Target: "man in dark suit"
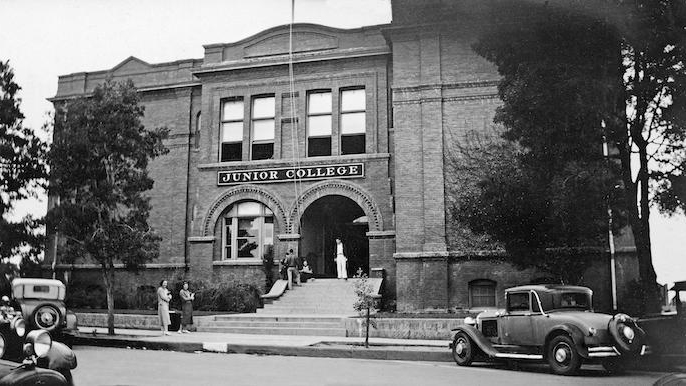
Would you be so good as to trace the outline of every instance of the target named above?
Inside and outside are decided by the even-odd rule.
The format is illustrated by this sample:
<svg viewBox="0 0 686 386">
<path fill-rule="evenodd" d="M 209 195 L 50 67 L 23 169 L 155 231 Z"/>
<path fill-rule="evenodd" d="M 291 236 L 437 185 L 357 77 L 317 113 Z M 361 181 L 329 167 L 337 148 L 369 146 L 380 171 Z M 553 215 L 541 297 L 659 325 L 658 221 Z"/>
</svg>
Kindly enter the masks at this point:
<svg viewBox="0 0 686 386">
<path fill-rule="evenodd" d="M 293 279 L 295 279 L 295 285 L 299 286 L 300 284 L 299 264 L 298 257 L 296 257 L 292 249 L 290 249 L 286 257 L 287 272 L 288 278 L 288 290 L 292 289 L 293 283 Z"/>
</svg>

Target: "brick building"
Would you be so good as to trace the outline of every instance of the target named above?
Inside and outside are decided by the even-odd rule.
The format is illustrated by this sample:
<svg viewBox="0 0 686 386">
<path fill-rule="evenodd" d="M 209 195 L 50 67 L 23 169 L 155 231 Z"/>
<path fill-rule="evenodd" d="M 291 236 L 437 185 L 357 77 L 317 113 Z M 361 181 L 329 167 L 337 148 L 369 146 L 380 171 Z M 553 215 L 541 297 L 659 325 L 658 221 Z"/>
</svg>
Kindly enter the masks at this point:
<svg viewBox="0 0 686 386">
<path fill-rule="evenodd" d="M 271 253 L 277 261 L 291 248 L 307 259 L 318 277 L 335 277 L 334 238 L 342 237 L 349 260 L 349 275 L 359 267 L 372 275 L 385 275 L 384 297 L 400 310 L 471 308 L 502 305 L 502 289 L 537 279 L 537 272 L 514 270 L 499 253 L 488 247 L 463 249 L 461 226 L 447 221 L 445 154 L 451 142 L 473 128 L 488 127 L 499 102 L 496 90 L 498 75 L 493 66 L 470 49 L 482 23 L 508 11 L 436 0 L 418 2 L 392 1 L 393 23 L 347 30 L 309 24 L 294 24 L 292 66 L 289 51 L 289 26 L 275 27 L 234 43 L 205 45 L 205 57 L 152 65 L 132 56 L 109 70 L 60 76 L 55 104 L 86 94 L 109 76 L 116 80 L 132 79 L 141 93 L 146 128 L 166 126 L 171 132 L 166 144 L 171 153 L 150 163 L 154 184 L 150 224 L 163 237 L 159 260 L 148 265 L 140 276 L 120 273 L 119 291 L 134 294 L 138 283 L 156 283 L 161 278 L 181 273 L 185 278 L 215 282 L 236 281 L 251 283 L 264 290 L 263 256 Z M 609 309 L 609 262 L 600 262 L 586 277 L 597 294 L 597 308 Z M 99 281 L 97 266 L 86 263 L 69 265 L 57 264 L 58 269 L 69 273 L 70 280 Z M 617 256 L 621 282 L 635 277 L 630 248 Z"/>
</svg>

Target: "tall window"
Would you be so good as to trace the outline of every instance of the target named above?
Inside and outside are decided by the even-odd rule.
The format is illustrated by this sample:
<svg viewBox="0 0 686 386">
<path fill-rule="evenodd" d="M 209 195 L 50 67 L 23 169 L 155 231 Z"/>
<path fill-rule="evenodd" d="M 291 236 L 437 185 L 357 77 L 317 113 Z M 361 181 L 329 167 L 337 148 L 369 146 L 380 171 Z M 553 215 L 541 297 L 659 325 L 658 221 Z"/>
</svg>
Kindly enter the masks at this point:
<svg viewBox="0 0 686 386">
<path fill-rule="evenodd" d="M 341 154 L 358 154 L 365 153 L 366 114 L 366 96 L 365 89 L 353 89 L 351 90 L 341 90 L 341 97 L 340 127 L 341 135 Z"/>
<path fill-rule="evenodd" d="M 307 149 L 308 157 L 319 156 L 327 156 L 331 155 L 332 115 L 332 95 L 330 91 L 316 91 L 308 93 L 307 115 L 307 130 L 308 140 Z"/>
<path fill-rule="evenodd" d="M 253 99 L 252 110 L 251 151 L 251 159 L 254 160 L 268 159 L 273 158 L 274 153 L 275 111 L 275 96 L 267 96 L 265 97 L 257 97 Z"/>
<path fill-rule="evenodd" d="M 224 102 L 222 109 L 221 137 L 220 162 L 233 161 L 240 161 L 242 157 L 243 125 L 244 114 L 243 99 L 232 99 Z"/>
<path fill-rule="evenodd" d="M 470 306 L 471 308 L 488 307 L 496 307 L 496 284 L 494 281 L 485 279 L 480 279 L 478 280 L 474 280 L 469 283 L 469 294 Z"/>
<path fill-rule="evenodd" d="M 274 226 L 273 212 L 269 208 L 258 202 L 250 201 L 245 201 L 233 205 L 223 219 L 222 252 L 222 260 L 247 258 L 256 259 L 261 259 L 264 253 L 273 248 Z"/>
<path fill-rule="evenodd" d="M 195 149 L 199 149 L 200 145 L 201 125 L 202 121 L 201 120 L 201 112 L 198 112 L 196 116 L 195 127 L 195 132 L 194 134 L 195 138 L 194 147 Z"/>
</svg>

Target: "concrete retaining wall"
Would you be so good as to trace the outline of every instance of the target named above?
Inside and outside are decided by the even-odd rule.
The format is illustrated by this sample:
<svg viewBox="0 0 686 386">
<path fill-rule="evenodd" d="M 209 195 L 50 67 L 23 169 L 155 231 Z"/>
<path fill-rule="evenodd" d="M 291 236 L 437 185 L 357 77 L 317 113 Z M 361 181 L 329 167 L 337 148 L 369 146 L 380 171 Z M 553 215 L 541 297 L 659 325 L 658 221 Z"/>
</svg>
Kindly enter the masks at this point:
<svg viewBox="0 0 686 386">
<path fill-rule="evenodd" d="M 423 339 L 436 340 L 451 339 L 451 330 L 463 324 L 463 319 L 459 318 L 444 319 L 440 318 L 380 318 L 376 320 L 377 328 L 370 327 L 369 337 L 374 337 L 404 339 Z M 345 319 L 345 327 L 347 331 L 347 336 L 352 337 L 363 337 L 365 333 L 362 323 L 362 319 L 358 318 Z"/>
<path fill-rule="evenodd" d="M 150 315 L 132 314 L 114 314 L 114 328 L 141 329 L 155 330 L 160 328 L 160 320 L 157 314 Z M 79 326 L 96 327 L 107 327 L 107 313 L 76 313 Z"/>
<path fill-rule="evenodd" d="M 450 331 L 463 323 L 463 319 L 459 318 L 444 319 L 440 318 L 376 318 L 377 329 L 370 327 L 370 337 L 375 337 L 405 339 L 451 339 Z M 124 314 L 115 314 L 115 328 L 138 329 L 144 329 L 155 330 L 159 329 L 159 319 L 157 315 Z M 107 327 L 107 314 L 101 313 L 77 313 L 78 325 L 84 327 Z M 364 331 L 362 327 L 361 319 L 357 318 L 344 319 L 344 326 L 349 337 L 364 337 Z M 213 318 L 210 316 L 194 316 L 195 325 L 203 324 L 203 318 Z"/>
</svg>

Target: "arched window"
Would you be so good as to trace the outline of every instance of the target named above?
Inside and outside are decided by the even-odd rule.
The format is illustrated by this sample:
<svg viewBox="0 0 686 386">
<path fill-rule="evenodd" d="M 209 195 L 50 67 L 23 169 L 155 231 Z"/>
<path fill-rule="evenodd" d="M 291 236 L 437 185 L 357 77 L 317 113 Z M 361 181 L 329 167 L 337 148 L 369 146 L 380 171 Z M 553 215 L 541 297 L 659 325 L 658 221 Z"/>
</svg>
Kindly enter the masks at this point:
<svg viewBox="0 0 686 386">
<path fill-rule="evenodd" d="M 267 207 L 259 202 L 251 201 L 243 201 L 232 205 L 223 217 L 222 236 L 222 252 L 221 257 L 223 260 L 234 259 L 262 259 L 264 253 L 268 251 L 273 246 L 274 228 L 274 221 L 273 212 Z"/>
<path fill-rule="evenodd" d="M 469 282 L 469 302 L 470 308 L 491 307 L 496 307 L 496 282 L 488 279 L 478 279 Z"/>
</svg>

